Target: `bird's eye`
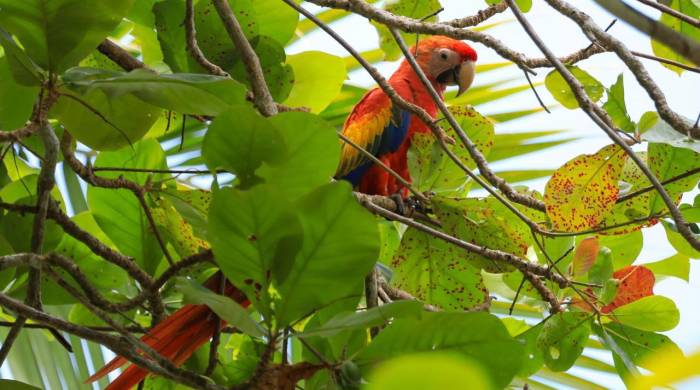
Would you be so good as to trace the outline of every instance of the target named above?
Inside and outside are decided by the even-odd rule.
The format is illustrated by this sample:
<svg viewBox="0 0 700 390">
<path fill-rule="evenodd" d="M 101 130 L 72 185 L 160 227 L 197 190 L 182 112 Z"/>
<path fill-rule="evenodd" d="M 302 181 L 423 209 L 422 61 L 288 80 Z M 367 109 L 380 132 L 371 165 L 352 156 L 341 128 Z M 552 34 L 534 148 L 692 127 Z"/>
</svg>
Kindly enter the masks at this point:
<svg viewBox="0 0 700 390">
<path fill-rule="evenodd" d="M 446 51 L 445 53 L 444 51 L 440 53 L 440 55 L 443 60 L 447 60 L 448 59 L 448 55 Z"/>
</svg>

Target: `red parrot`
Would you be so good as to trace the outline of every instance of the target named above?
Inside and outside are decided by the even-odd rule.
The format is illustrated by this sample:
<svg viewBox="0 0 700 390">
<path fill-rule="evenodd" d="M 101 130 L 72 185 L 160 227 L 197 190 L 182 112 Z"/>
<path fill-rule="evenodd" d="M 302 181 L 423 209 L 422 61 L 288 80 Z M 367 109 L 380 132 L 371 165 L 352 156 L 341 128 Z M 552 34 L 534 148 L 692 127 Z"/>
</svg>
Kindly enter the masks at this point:
<svg viewBox="0 0 700 390">
<path fill-rule="evenodd" d="M 393 104 L 389 97 L 379 88 L 374 88 L 368 92 L 354 108 L 345 123 L 342 132 L 344 136 L 371 153 L 409 182 L 411 182 L 407 161 L 407 152 L 414 134 L 429 132 L 429 127 L 418 118 Z M 411 50 L 421 68 L 441 97 L 448 85 L 458 85 L 458 96 L 469 88 L 474 78 L 477 55 L 474 49 L 464 42 L 441 36 L 433 36 L 420 40 Z M 343 143 L 341 147 L 341 160 L 334 178 L 348 180 L 359 191 L 366 194 L 391 195 L 399 193 L 404 198 L 409 193 L 400 183 L 380 166 L 374 163 L 350 144 Z M 403 99 L 423 108 L 430 116 L 435 117 L 438 109 L 436 104 L 408 62 L 404 59 L 397 70 L 389 79 L 389 83 Z"/>
<path fill-rule="evenodd" d="M 368 92 L 354 108 L 345 123 L 343 131 L 344 135 L 376 156 L 410 182 L 407 162 L 407 152 L 413 133 L 431 131 L 424 123 L 407 112 L 394 106 L 389 98 L 382 90 L 375 88 Z M 205 305 L 187 304 L 165 319 L 140 339 L 176 365 L 181 365 L 200 347 L 211 339 L 215 332 L 217 323 L 224 323 Z M 458 94 L 463 93 L 472 83 L 475 71 L 476 52 L 466 43 L 446 37 L 434 36 L 420 41 L 412 51 L 421 67 L 435 88 L 442 95 L 447 85 L 458 85 Z M 398 193 L 407 194 L 396 180 L 349 145 L 343 145 L 341 153 L 341 161 L 335 178 L 349 180 L 359 191 L 370 194 L 391 195 Z M 397 71 L 390 77 L 389 82 L 402 98 L 423 108 L 433 117 L 437 114 L 437 106 L 407 61 L 403 60 Z M 127 390 L 136 385 L 148 375 L 148 371 L 136 365 L 131 365 L 104 390 Z M 86 382 L 97 380 L 127 363 L 127 358 L 118 356 L 90 377 Z M 224 293 L 246 308 L 250 303 L 242 292 L 227 281 Z M 204 284 L 210 289 L 216 290 L 223 275 L 219 272 Z"/>
</svg>

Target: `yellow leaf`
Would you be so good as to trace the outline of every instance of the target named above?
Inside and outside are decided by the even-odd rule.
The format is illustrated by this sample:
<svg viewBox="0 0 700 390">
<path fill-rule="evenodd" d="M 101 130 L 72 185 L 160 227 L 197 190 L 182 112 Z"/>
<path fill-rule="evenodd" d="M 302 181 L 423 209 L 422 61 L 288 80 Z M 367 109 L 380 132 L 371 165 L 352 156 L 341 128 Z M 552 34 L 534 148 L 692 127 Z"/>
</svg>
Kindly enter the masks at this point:
<svg viewBox="0 0 700 390">
<path fill-rule="evenodd" d="M 661 386 L 667 386 L 700 375 L 700 350 L 696 351 L 693 355 L 687 357 L 678 354 L 677 350 L 669 349 L 660 350 L 649 357 L 648 365 L 645 365 L 653 374 L 646 376 L 635 377 L 630 384 L 629 388 L 635 390 L 657 388 Z"/>
<path fill-rule="evenodd" d="M 544 201 L 547 207 L 547 214 L 551 221 L 554 229 L 569 232 L 580 232 L 597 226 L 607 216 L 614 206 L 619 193 L 618 182 L 627 157 L 618 145 L 608 145 L 593 155 L 580 155 L 571 160 L 555 171 L 545 188 Z"/>
</svg>

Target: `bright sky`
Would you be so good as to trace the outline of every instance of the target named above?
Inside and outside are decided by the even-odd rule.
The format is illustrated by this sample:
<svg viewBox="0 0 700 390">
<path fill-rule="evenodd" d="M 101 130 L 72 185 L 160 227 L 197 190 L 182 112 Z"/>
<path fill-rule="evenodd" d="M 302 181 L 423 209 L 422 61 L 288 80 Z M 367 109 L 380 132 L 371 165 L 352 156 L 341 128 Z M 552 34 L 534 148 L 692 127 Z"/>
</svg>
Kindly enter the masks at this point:
<svg viewBox="0 0 700 390">
<path fill-rule="evenodd" d="M 530 169 L 559 167 L 572 158 L 584 152 L 591 153 L 611 142 L 583 112 L 556 108 L 550 114 L 542 113 L 495 127 L 497 132 L 569 129 L 565 136 L 578 136 L 580 140 L 547 150 L 546 154 L 532 154 L 493 166 L 499 169 L 526 167 Z M 655 293 L 673 298 L 681 311 L 681 322 L 675 329 L 666 333 L 687 353 L 700 349 L 700 313 L 697 309 L 700 298 L 700 262 L 691 259 L 690 283 L 672 277 L 657 283 Z M 554 52 L 562 56 L 584 47 L 590 43 L 577 25 L 557 13 L 543 2 L 534 0 L 533 8 L 527 15 L 539 34 Z M 694 119 L 700 111 L 700 74 L 685 72 L 680 76 L 653 61 L 641 60 L 662 88 L 671 107 L 682 115 Z M 633 120 L 637 120 L 646 111 L 653 109 L 653 104 L 645 92 L 614 54 L 600 54 L 578 64 L 608 87 L 614 82 L 620 73 L 624 72 L 627 108 Z M 510 21 L 487 31 L 511 47 L 533 57 L 543 57 L 539 51 L 522 29 L 510 12 L 506 11 L 489 21 Z M 361 17 L 353 16 L 331 26 L 359 51 L 377 47 L 377 35 L 373 27 Z M 676 253 L 666 240 L 663 228 L 658 226 L 644 230 L 644 249 L 637 263 L 660 260 Z M 288 50 L 289 54 L 310 50 L 320 50 L 343 56 L 348 54 L 323 32 L 317 31 L 296 43 Z M 537 107 L 537 101 L 530 90 L 481 108 L 485 114 Z M 632 50 L 652 54 L 650 40 L 619 20 L 610 32 L 625 43 Z M 445 9 L 440 15 L 441 21 L 474 14 L 485 5 L 485 1 L 440 0 Z M 526 82 L 522 73 L 514 66 L 476 78 L 476 84 L 509 78 L 516 79 L 509 85 L 519 85 Z M 575 0 L 574 4 L 589 14 L 601 26 L 607 26 L 614 18 L 590 0 Z M 476 43 L 480 63 L 499 62 L 503 61 L 494 51 Z M 362 69 L 350 74 L 350 83 L 367 86 L 375 83 Z M 619 378 L 598 376 L 594 378 L 588 378 L 610 388 L 624 388 Z M 396 68 L 398 63 L 381 63 L 379 68 L 386 77 Z M 539 93 L 547 105 L 556 103 L 544 87 L 539 87 Z M 533 81 L 543 81 L 549 69 L 537 69 L 538 74 Z M 542 191 L 546 180 L 538 180 L 527 184 Z M 700 381 L 695 381 L 680 388 L 698 388 Z M 658 17 L 658 12 L 643 10 L 651 16 Z M 596 357 L 612 361 L 608 354 Z M 692 202 L 695 192 L 685 199 Z"/>
</svg>

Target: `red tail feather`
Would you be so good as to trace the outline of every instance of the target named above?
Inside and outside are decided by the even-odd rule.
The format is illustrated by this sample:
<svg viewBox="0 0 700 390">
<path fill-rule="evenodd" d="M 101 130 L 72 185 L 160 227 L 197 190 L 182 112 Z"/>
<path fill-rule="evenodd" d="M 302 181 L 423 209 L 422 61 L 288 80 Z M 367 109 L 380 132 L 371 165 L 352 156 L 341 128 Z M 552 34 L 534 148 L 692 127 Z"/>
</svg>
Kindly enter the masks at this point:
<svg viewBox="0 0 700 390">
<path fill-rule="evenodd" d="M 165 319 L 140 339 L 146 344 L 176 365 L 181 365 L 201 346 L 210 340 L 215 332 L 217 322 L 222 321 L 205 305 L 197 305 L 187 304 Z M 127 390 L 136 385 L 148 375 L 148 371 L 136 365 L 131 365 L 104 390 Z M 86 384 L 97 380 L 127 363 L 127 358 L 118 356 L 86 380 Z M 249 302 L 242 292 L 227 282 L 224 294 L 232 298 L 244 307 L 248 306 Z M 217 273 L 206 282 L 205 286 L 214 290 L 223 275 Z"/>
</svg>

